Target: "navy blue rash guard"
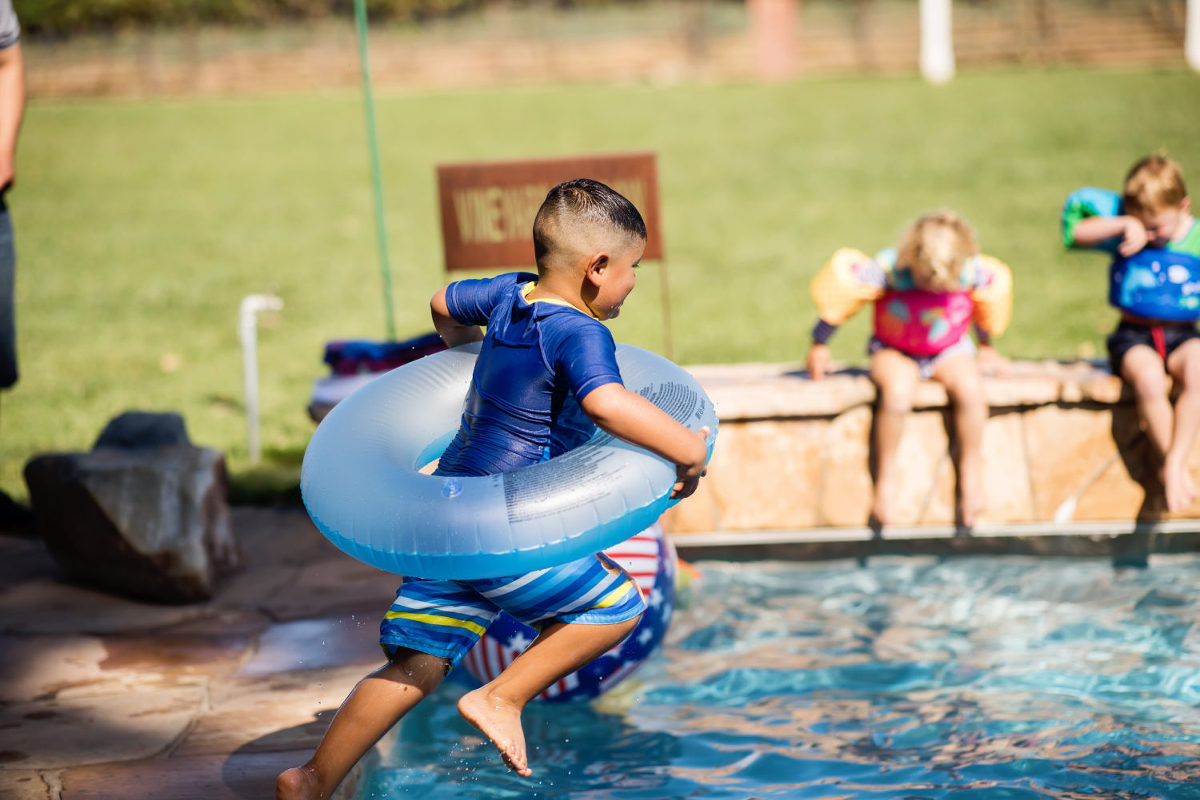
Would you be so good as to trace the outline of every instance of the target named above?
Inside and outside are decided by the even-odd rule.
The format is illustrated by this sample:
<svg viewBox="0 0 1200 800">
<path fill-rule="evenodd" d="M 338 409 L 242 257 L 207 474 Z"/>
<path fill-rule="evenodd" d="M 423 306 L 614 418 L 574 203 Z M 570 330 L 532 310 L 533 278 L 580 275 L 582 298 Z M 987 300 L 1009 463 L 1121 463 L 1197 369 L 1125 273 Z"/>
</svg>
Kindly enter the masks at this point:
<svg viewBox="0 0 1200 800">
<path fill-rule="evenodd" d="M 544 300 L 528 301 L 525 296 L 536 286 L 537 276 L 529 273 L 510 273 L 493 278 L 456 281 L 447 287 L 445 298 L 450 315 L 461 324 L 486 325 L 486 333 L 471 382 L 459 431 L 442 456 L 436 475 L 484 475 L 507 471 L 553 457 L 579 445 L 596 430 L 578 402 L 594 389 L 609 383 L 623 384 L 615 357 L 615 345 L 612 335 L 602 323 L 566 303 Z"/>
</svg>

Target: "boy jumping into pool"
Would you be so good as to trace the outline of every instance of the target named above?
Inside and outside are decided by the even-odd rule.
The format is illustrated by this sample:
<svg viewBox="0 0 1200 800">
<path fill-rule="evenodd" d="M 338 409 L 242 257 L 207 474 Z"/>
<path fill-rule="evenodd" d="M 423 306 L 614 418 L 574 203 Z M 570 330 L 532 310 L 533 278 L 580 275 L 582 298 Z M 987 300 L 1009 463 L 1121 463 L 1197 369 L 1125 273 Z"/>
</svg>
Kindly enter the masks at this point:
<svg viewBox="0 0 1200 800">
<path fill-rule="evenodd" d="M 1127 173 L 1122 195 L 1088 186 L 1071 193 L 1064 204 L 1061 227 L 1065 246 L 1105 250 L 1115 257 L 1110 268 L 1110 302 L 1121 311 L 1120 323 L 1107 340 L 1112 370 L 1131 386 L 1141 422 L 1159 458 L 1160 475 L 1168 511 L 1184 510 L 1196 500 L 1196 488 L 1186 466 L 1200 423 L 1200 334 L 1194 322 L 1200 314 L 1200 228 L 1193 217 L 1181 169 L 1175 162 L 1158 154 L 1141 158 Z M 1172 407 L 1165 378 L 1169 373 L 1181 391 Z M 1144 249 L 1151 258 L 1136 259 Z"/>
<path fill-rule="evenodd" d="M 431 307 L 435 328 L 450 347 L 483 339 L 459 431 L 440 459 L 436 475 L 484 475 L 511 470 L 564 452 L 590 436 L 592 422 L 606 432 L 647 449 L 678 465 L 673 497 L 686 497 L 694 491 L 706 465 L 706 429 L 693 433 L 644 398 L 624 389 L 616 361 L 614 340 L 602 321 L 615 318 L 635 283 L 635 270 L 646 246 L 646 229 L 640 213 L 628 200 L 600 182 L 579 178 L 551 189 L 532 226 L 538 275 L 518 273 L 452 283 L 432 297 Z M 553 683 L 619 644 L 635 627 L 645 607 L 640 592 L 625 571 L 601 553 L 563 565 L 516 576 L 482 580 L 405 580 L 381 625 L 381 643 L 390 663 L 366 676 L 346 698 L 310 761 L 278 776 L 276 799 L 328 798 L 356 762 L 411 709 L 438 686 L 455 663 L 469 651 L 501 609 L 541 631 L 533 643 L 495 680 L 464 695 L 457 704 L 461 715 L 494 742 L 507 766 L 522 776 L 530 776 L 520 716 L 524 705 Z"/>
<path fill-rule="evenodd" d="M 973 229 L 960 215 L 944 210 L 924 215 L 906 229 L 897 247 L 881 251 L 873 258 L 850 248 L 839 249 L 812 281 L 811 292 L 820 314 L 807 360 L 810 377 L 819 381 L 829 369 L 830 353 L 827 343 L 834 331 L 868 301 L 874 301 L 874 333 L 867 346 L 871 357 L 870 376 L 879 389 L 874 441 L 877 459 L 875 494 L 868 523 L 877 533 L 893 521 L 898 470 L 897 455 L 905 417 L 911 409 L 918 380 L 931 378 L 944 384 L 954 409 L 954 425 L 958 448 L 958 525 L 969 532 L 983 507 L 982 440 L 988 409 L 982 381 L 981 362 L 994 365 L 1000 360 L 989 342 L 1005 330 L 1011 315 L 1011 272 L 1003 262 L 980 254 Z M 967 331 L 973 324 L 980 343 L 978 350 Z"/>
</svg>

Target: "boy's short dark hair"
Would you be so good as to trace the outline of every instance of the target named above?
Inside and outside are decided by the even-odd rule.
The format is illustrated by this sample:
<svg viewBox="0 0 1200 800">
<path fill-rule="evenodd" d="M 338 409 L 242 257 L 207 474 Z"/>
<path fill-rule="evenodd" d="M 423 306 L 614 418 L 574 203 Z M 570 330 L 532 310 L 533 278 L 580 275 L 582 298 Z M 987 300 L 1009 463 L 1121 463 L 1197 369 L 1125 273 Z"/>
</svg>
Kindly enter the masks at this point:
<svg viewBox="0 0 1200 800">
<path fill-rule="evenodd" d="M 625 197 L 601 182 L 586 178 L 579 178 L 560 183 L 549 191 L 534 220 L 533 233 L 536 259 L 540 265 L 544 256 L 553 249 L 553 229 L 560 227 L 552 223 L 559 219 L 569 217 L 580 222 L 592 222 L 601 224 L 644 241 L 647 237 L 645 222 L 636 207 Z"/>
</svg>

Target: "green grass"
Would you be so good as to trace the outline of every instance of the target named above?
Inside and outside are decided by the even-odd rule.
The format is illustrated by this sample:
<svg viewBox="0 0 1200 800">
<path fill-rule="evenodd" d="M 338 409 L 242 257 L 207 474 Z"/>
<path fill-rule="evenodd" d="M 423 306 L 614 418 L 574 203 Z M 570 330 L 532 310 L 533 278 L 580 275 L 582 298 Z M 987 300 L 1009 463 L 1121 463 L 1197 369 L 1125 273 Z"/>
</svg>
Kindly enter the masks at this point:
<svg viewBox="0 0 1200 800">
<path fill-rule="evenodd" d="M 780 85 L 582 86 L 385 94 L 378 96 L 397 329 L 402 337 L 429 331 L 427 299 L 443 282 L 434 168 L 439 162 L 649 149 L 658 152 L 677 362 L 801 361 L 814 315 L 806 284 L 830 252 L 842 244 L 870 250 L 889 244 L 916 213 L 945 204 L 975 222 L 985 251 L 1009 262 L 1016 278 L 1015 316 L 999 348 L 1010 357 L 1067 358 L 1099 352 L 1114 315 L 1105 305 L 1103 259 L 1061 251 L 1056 220 L 1065 193 L 1083 184 L 1115 187 L 1134 158 L 1154 149 L 1168 150 L 1200 181 L 1200 80 L 1186 72 L 1060 70 L 966 73 L 947 86 L 933 88 L 914 78 L 817 80 Z M 11 201 L 17 235 L 21 382 L 0 401 L 0 489 L 24 498 L 22 466 L 36 452 L 89 449 L 106 420 L 127 409 L 176 410 L 185 416 L 193 441 L 225 451 L 241 496 L 292 488 L 312 425 L 305 412 L 326 340 L 353 337 L 384 338 L 385 328 L 360 96 L 346 93 L 219 100 L 32 102 L 28 110 Z M 286 303 L 281 315 L 262 320 L 259 336 L 264 463 L 248 465 L 236 310 L 243 295 L 274 290 Z M 618 339 L 661 351 L 657 265 L 649 265 L 614 331 Z M 861 363 L 868 314 L 861 314 L 833 341 L 836 358 Z"/>
</svg>

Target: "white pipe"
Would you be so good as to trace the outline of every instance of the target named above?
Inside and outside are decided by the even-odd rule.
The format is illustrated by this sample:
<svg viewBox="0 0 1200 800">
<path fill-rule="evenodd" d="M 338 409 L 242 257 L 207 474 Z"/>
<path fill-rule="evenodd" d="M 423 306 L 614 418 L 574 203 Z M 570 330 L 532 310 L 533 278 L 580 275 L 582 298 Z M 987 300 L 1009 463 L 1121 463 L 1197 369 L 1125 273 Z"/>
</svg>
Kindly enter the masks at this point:
<svg viewBox="0 0 1200 800">
<path fill-rule="evenodd" d="M 920 50 L 919 57 L 921 74 L 928 81 L 935 84 L 943 84 L 951 80 L 955 73 L 955 64 L 952 40 L 951 7 L 951 0 L 920 0 L 919 6 L 920 28 Z M 1198 0 L 1191 0 L 1192 4 Z"/>
<path fill-rule="evenodd" d="M 243 352 L 243 372 L 245 391 L 245 405 L 247 418 L 249 459 L 252 463 L 258 461 L 261 455 L 259 431 L 258 386 L 256 319 L 258 313 L 266 311 L 277 311 L 283 308 L 283 301 L 276 296 L 256 294 L 244 297 L 240 304 L 238 330 Z"/>
<path fill-rule="evenodd" d="M 1185 47 L 1185 58 L 1190 67 L 1195 71 L 1200 72 L 1200 0 L 1188 0 L 1186 12 Z"/>
</svg>

